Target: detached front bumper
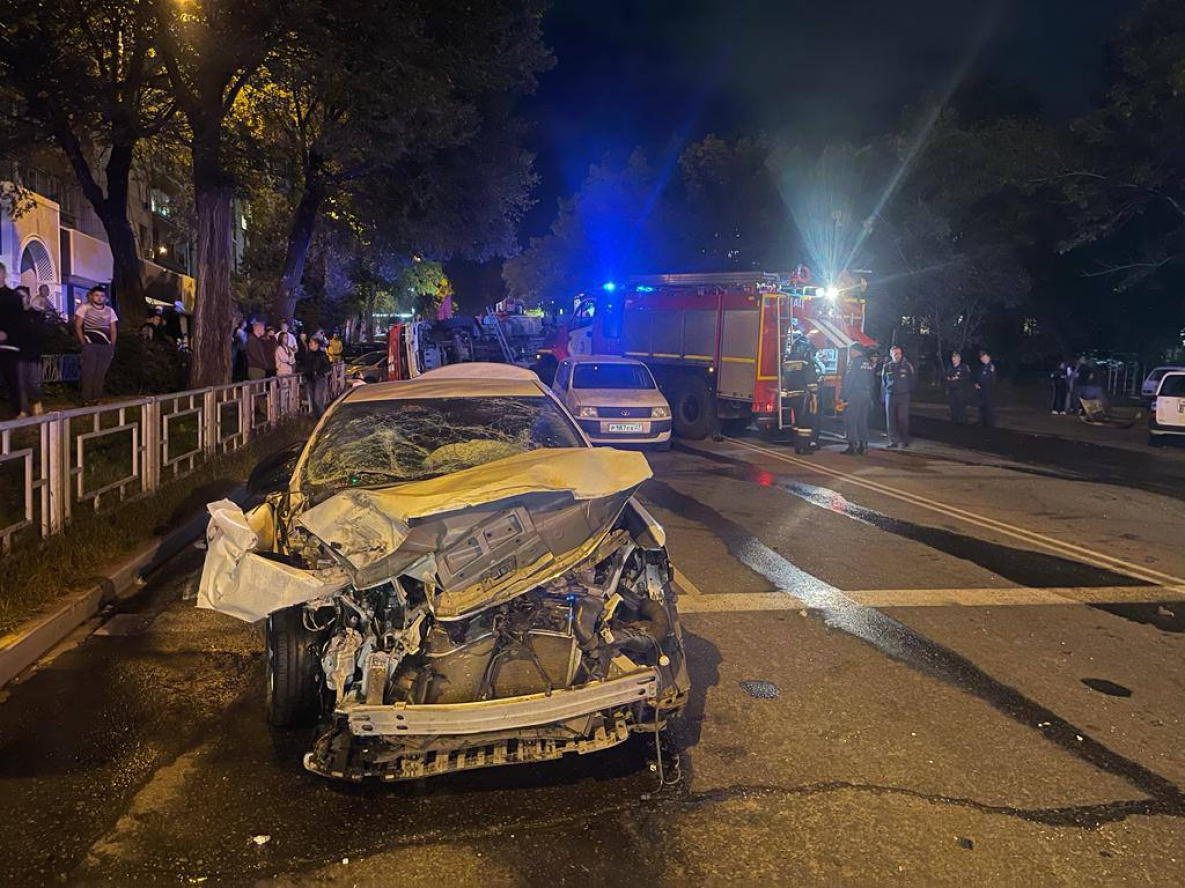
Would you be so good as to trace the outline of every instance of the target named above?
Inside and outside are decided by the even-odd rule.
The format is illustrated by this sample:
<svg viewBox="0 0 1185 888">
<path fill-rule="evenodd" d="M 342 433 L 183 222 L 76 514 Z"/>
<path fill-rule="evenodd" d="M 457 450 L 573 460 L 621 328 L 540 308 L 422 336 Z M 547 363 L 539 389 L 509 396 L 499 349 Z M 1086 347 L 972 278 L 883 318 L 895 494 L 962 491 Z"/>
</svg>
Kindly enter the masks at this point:
<svg viewBox="0 0 1185 888">
<path fill-rule="evenodd" d="M 410 780 L 496 766 L 537 763 L 602 751 L 626 741 L 634 731 L 654 729 L 681 710 L 686 701 L 685 673 L 679 685 L 661 690 L 660 670 L 648 666 L 610 680 L 539 694 L 459 704 L 346 705 L 335 710 L 336 728 L 324 734 L 304 760 L 305 769 L 321 776 L 358 782 L 371 778 L 392 781 Z M 645 721 L 638 721 L 639 712 L 652 713 Z"/>
<path fill-rule="evenodd" d="M 550 695 L 540 694 L 465 703 L 437 704 L 349 705 L 338 709 L 336 715 L 347 719 L 350 732 L 357 737 L 455 736 L 515 730 L 552 724 L 641 701 L 654 701 L 658 692 L 658 676 L 654 669 L 647 668 L 618 678 L 567 689 L 554 690 Z"/>
</svg>

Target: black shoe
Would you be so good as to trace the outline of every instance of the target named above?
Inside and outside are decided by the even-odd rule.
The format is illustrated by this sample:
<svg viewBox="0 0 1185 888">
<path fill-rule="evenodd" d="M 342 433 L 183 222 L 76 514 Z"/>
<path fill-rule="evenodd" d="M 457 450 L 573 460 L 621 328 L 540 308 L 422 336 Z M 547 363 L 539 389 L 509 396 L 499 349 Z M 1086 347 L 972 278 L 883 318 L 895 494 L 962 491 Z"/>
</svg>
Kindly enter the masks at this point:
<svg viewBox="0 0 1185 888">
<path fill-rule="evenodd" d="M 895 449 L 899 448 L 900 445 L 894 442 L 887 445 L 887 449 Z"/>
<path fill-rule="evenodd" d="M 849 445 L 845 450 L 841 451 L 841 455 L 855 455 L 859 453 L 859 450 L 855 447 Z"/>
</svg>

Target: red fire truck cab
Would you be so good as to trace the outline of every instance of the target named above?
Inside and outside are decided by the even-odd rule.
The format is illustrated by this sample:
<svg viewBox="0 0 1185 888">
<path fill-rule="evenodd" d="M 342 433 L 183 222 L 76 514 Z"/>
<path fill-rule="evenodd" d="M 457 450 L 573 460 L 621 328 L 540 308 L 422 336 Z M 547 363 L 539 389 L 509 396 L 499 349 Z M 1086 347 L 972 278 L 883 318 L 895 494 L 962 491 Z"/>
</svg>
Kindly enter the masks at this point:
<svg viewBox="0 0 1185 888">
<path fill-rule="evenodd" d="M 625 355 L 648 364 L 671 403 L 677 435 L 699 440 L 718 430 L 737 431 L 755 421 L 765 429 L 804 429 L 804 413 L 832 410 L 851 346 L 875 344 L 864 332 L 863 284 L 846 279 L 838 289 L 810 286 L 810 272 L 803 268 L 790 275 L 760 273 L 676 274 L 640 277 L 606 287 L 602 293 L 579 304 L 557 352 Z M 808 402 L 795 394 L 802 386 L 792 380 L 791 345 L 805 337 L 813 348 L 817 383 Z"/>
</svg>

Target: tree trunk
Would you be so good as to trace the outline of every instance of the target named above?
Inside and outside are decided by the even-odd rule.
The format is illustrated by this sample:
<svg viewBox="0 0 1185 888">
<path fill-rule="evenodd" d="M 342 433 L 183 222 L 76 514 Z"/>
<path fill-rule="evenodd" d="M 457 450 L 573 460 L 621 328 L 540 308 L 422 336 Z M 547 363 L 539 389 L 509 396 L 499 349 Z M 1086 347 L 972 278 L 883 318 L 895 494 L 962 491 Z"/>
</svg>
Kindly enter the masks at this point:
<svg viewBox="0 0 1185 888">
<path fill-rule="evenodd" d="M 122 219 L 107 219 L 100 217 L 106 231 L 113 260 L 113 286 L 121 320 L 125 330 L 137 330 L 147 311 L 144 283 L 135 237 L 130 223 L 125 214 Z"/>
<path fill-rule="evenodd" d="M 195 198 L 197 214 L 197 263 L 198 269 L 192 350 L 191 386 L 202 387 L 229 383 L 231 375 L 231 338 L 233 318 L 230 284 L 231 262 L 232 188 L 219 177 L 198 176 L 195 162 Z"/>
<path fill-rule="evenodd" d="M 105 229 L 113 259 L 113 287 L 121 317 L 128 329 L 136 329 L 147 314 L 143 277 L 135 238 L 128 214 L 131 169 L 134 156 L 134 142 L 112 145 L 106 166 L 107 194 L 102 206 L 95 208 Z"/>
<path fill-rule="evenodd" d="M 128 213 L 131 169 L 135 150 L 135 141 L 116 141 L 110 150 L 105 172 L 106 186 L 105 193 L 94 176 L 86 155 L 74 131 L 64 119 L 56 118 L 50 123 L 55 139 L 70 163 L 83 194 L 91 204 L 105 231 L 113 259 L 113 289 L 118 312 L 126 329 L 137 329 L 147 312 L 140 261 Z"/>
<path fill-rule="evenodd" d="M 294 215 L 288 239 L 282 274 L 278 283 L 273 305 L 273 323 L 293 318 L 296 305 L 296 292 L 302 280 L 307 255 L 314 235 L 320 207 L 325 195 L 324 186 L 318 181 L 314 179 L 308 181 Z"/>
</svg>

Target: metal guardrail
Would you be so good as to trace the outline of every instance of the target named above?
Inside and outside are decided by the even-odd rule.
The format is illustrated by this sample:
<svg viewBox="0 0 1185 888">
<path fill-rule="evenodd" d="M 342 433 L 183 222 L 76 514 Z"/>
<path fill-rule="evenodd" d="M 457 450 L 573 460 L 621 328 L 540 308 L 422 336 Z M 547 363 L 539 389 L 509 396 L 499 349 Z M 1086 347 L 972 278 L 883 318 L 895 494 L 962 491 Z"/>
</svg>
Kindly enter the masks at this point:
<svg viewBox="0 0 1185 888">
<path fill-rule="evenodd" d="M 7 553 L 19 539 L 46 537 L 63 532 L 77 513 L 101 513 L 133 499 L 149 496 L 167 483 L 185 477 L 213 459 L 246 446 L 253 437 L 275 426 L 282 419 L 309 412 L 308 388 L 300 376 L 286 376 L 122 401 L 0 423 L 0 551 Z M 346 389 L 344 364 L 334 364 L 330 382 L 330 398 Z"/>
</svg>

